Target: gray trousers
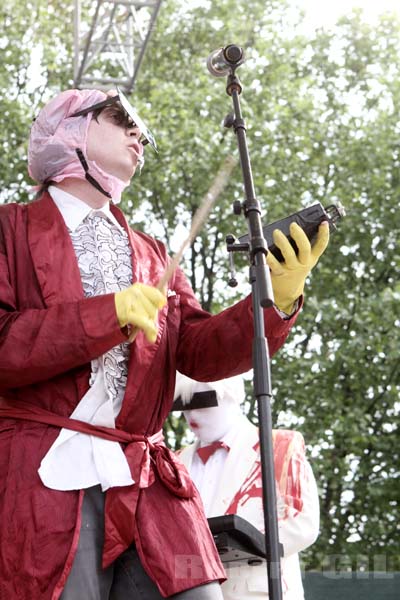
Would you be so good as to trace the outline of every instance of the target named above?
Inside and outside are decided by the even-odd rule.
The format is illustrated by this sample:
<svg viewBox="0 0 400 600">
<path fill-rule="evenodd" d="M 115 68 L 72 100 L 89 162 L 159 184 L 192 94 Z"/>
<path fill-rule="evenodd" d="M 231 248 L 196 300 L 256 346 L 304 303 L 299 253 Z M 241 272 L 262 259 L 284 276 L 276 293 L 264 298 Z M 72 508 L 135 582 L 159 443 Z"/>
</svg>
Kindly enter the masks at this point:
<svg viewBox="0 0 400 600">
<path fill-rule="evenodd" d="M 104 496 L 99 485 L 86 490 L 82 507 L 82 521 L 78 548 L 71 571 L 61 596 L 59 600 L 164 600 L 157 587 L 144 570 L 134 546 L 122 553 L 114 563 L 106 569 L 101 568 L 101 558 L 104 535 Z M 218 581 L 193 588 L 170 597 L 176 600 L 223 600 L 221 589 Z"/>
</svg>

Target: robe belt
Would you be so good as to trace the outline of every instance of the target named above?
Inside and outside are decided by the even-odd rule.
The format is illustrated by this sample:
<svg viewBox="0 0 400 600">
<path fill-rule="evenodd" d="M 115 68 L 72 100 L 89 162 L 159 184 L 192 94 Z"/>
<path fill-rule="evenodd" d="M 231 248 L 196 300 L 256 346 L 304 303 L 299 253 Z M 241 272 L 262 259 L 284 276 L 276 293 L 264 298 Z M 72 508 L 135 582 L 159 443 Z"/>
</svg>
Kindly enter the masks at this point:
<svg viewBox="0 0 400 600">
<path fill-rule="evenodd" d="M 131 471 L 132 478 L 139 488 L 147 488 L 155 481 L 154 467 L 163 483 L 173 494 L 183 498 L 193 498 L 194 491 L 192 482 L 186 470 L 164 443 L 164 437 L 161 430 L 150 436 L 130 433 L 120 429 L 96 425 L 72 418 L 62 416 L 34 405 L 22 401 L 12 402 L 0 397 L 0 417 L 36 422 L 70 430 L 89 435 L 93 435 L 111 441 L 121 443 Z"/>
</svg>

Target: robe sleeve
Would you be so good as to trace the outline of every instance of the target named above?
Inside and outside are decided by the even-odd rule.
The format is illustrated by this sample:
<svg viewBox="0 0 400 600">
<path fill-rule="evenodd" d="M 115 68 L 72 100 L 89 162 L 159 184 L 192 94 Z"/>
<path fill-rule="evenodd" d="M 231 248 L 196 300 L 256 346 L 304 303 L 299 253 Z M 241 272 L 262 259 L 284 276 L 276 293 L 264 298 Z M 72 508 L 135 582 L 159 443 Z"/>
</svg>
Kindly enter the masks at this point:
<svg viewBox="0 0 400 600">
<path fill-rule="evenodd" d="M 193 293 L 182 271 L 177 269 L 174 288 L 180 296 L 181 322 L 177 354 L 177 369 L 184 374 L 198 380 L 211 381 L 228 377 L 248 371 L 252 366 L 253 322 L 251 296 L 250 296 L 214 316 L 202 310 Z M 295 322 L 302 304 L 300 298 L 298 310 L 289 318 L 285 319 L 275 307 L 264 309 L 265 335 L 268 342 L 269 352 L 271 356 L 283 345 L 291 328 Z"/>
<path fill-rule="evenodd" d="M 48 308 L 17 310 L 15 292 L 10 281 L 6 256 L 0 252 L 0 390 L 28 385 L 45 380 L 91 361 L 119 343 L 127 339 L 118 324 L 114 304 L 114 294 L 56 304 Z"/>
</svg>

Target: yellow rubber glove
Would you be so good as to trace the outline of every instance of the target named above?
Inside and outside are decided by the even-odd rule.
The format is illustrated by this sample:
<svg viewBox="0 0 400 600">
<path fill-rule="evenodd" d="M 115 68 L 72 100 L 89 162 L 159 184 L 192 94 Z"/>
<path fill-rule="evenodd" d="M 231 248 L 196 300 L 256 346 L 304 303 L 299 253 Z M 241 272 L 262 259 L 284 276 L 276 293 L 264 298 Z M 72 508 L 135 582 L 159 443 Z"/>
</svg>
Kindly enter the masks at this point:
<svg viewBox="0 0 400 600">
<path fill-rule="evenodd" d="M 155 342 L 157 335 L 157 327 L 156 322 L 158 311 L 166 304 L 166 298 L 157 288 L 140 283 L 136 283 L 128 288 L 119 292 L 115 293 L 115 304 L 117 316 L 120 327 L 123 327 L 129 324 L 134 326 L 139 329 L 143 330 L 146 337 L 150 342 Z"/>
<path fill-rule="evenodd" d="M 303 293 L 306 278 L 328 245 L 329 239 L 329 222 L 323 222 L 319 227 L 316 241 L 312 247 L 305 233 L 297 223 L 291 223 L 290 228 L 290 234 L 299 249 L 297 256 L 287 237 L 278 229 L 274 230 L 273 235 L 274 243 L 281 250 L 285 262 L 279 262 L 270 251 L 267 255 L 266 260 L 271 272 L 272 285 L 274 294 L 275 304 L 279 309 L 289 315 L 292 313 L 294 303 Z"/>
</svg>

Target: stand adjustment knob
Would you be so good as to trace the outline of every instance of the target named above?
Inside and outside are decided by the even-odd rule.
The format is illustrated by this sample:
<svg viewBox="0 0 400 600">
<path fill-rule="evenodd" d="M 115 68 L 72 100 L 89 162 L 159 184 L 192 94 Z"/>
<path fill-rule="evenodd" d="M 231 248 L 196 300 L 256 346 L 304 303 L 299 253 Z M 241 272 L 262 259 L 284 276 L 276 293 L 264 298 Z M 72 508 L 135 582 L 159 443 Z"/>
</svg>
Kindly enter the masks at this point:
<svg viewBox="0 0 400 600">
<path fill-rule="evenodd" d="M 242 205 L 241 201 L 236 200 L 233 204 L 233 211 L 235 215 L 240 215 L 242 211 Z"/>
<path fill-rule="evenodd" d="M 237 287 L 238 283 L 237 279 L 235 277 L 231 277 L 228 281 L 228 285 L 233 288 L 236 287 Z"/>
<path fill-rule="evenodd" d="M 234 113 L 229 113 L 225 118 L 223 122 L 223 126 L 226 128 L 230 128 L 233 127 L 235 121 L 235 117 Z"/>
</svg>

